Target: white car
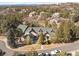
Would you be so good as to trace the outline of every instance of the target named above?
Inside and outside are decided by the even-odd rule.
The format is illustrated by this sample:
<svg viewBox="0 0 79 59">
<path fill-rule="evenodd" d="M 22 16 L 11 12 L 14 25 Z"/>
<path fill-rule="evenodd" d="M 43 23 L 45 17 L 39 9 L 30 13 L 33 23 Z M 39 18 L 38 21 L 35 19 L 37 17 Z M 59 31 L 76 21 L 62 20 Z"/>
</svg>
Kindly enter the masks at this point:
<svg viewBox="0 0 79 59">
<path fill-rule="evenodd" d="M 38 53 L 38 56 L 41 56 L 42 54 L 43 53 Z"/>
<path fill-rule="evenodd" d="M 51 51 L 51 55 L 55 56 L 57 53 L 61 52 L 61 50 L 53 50 L 55 51 Z"/>
</svg>

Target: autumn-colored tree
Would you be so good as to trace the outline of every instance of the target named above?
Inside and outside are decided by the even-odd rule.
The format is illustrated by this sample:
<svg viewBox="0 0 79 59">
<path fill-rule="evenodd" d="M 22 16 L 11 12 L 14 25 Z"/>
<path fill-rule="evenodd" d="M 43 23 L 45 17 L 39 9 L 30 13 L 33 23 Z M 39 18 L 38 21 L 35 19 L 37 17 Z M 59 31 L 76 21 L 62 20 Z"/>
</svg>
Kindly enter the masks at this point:
<svg viewBox="0 0 79 59">
<path fill-rule="evenodd" d="M 65 9 L 64 8 L 61 12 L 60 16 L 65 18 L 69 18 L 70 14 L 70 11 L 69 11 Z"/>
<path fill-rule="evenodd" d="M 64 36 L 64 34 L 63 29 L 64 31 L 63 26 L 64 23 L 62 23 L 64 22 L 60 23 L 60 25 L 55 34 L 56 36 L 56 42 L 63 42 Z"/>
<path fill-rule="evenodd" d="M 48 20 L 45 20 L 45 27 L 48 27 Z"/>
<path fill-rule="evenodd" d="M 76 36 L 75 37 L 76 33 L 76 32 L 74 24 L 71 20 L 67 20 L 61 23 L 60 24 L 60 25 L 55 34 L 56 35 L 56 39 L 54 39 L 54 42 L 67 42 L 74 41 Z"/>
<path fill-rule="evenodd" d="M 32 44 L 32 38 L 31 40 L 30 36 L 27 36 L 25 40 L 25 44 L 29 45 Z"/>
<path fill-rule="evenodd" d="M 67 20 L 66 22 L 65 20 L 64 27 L 64 41 L 66 42 L 75 40 L 75 39 L 76 35 L 75 37 L 76 33 L 75 26 L 73 21 L 69 20 Z"/>
<path fill-rule="evenodd" d="M 42 32 L 40 32 L 39 35 L 37 42 L 37 44 L 42 44 L 44 41 L 44 37 Z"/>
<path fill-rule="evenodd" d="M 57 25 L 54 21 L 52 24 L 52 28 L 55 29 L 57 29 Z"/>
<path fill-rule="evenodd" d="M 79 39 L 79 26 L 76 26 L 76 38 Z"/>
</svg>

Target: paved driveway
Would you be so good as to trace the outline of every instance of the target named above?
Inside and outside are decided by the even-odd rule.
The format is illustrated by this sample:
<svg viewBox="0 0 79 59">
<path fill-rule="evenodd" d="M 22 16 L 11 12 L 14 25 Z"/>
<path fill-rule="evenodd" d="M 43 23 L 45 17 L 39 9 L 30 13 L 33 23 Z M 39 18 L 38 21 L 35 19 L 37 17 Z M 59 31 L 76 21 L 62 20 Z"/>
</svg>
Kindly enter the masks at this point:
<svg viewBox="0 0 79 59">
<path fill-rule="evenodd" d="M 5 56 L 12 56 L 14 53 L 15 52 L 7 48 L 6 47 L 5 43 L 2 41 L 0 41 L 0 49 L 1 49 L 6 52 Z"/>
</svg>

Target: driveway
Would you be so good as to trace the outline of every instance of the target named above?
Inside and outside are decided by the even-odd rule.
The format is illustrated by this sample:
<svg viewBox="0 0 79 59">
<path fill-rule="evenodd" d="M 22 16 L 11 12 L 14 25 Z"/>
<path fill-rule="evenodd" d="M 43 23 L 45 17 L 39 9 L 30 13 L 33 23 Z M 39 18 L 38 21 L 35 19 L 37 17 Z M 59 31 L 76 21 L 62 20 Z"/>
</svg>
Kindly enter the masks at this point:
<svg viewBox="0 0 79 59">
<path fill-rule="evenodd" d="M 79 40 L 77 41 L 72 43 L 68 43 L 59 47 L 53 48 L 53 45 L 52 48 L 44 49 L 37 51 L 40 52 L 45 52 L 43 53 L 48 52 L 48 53 L 51 52 L 53 50 L 59 49 L 62 50 L 69 52 L 72 51 L 79 50 Z M 17 49 L 13 50 L 10 49 L 6 47 L 5 42 L 0 40 L 0 49 L 1 49 L 6 52 L 5 56 L 12 56 L 14 54 L 15 50 L 22 53 L 22 52 L 26 52 L 22 50 L 22 51 Z"/>
<path fill-rule="evenodd" d="M 54 48 L 43 50 L 38 51 L 41 52 L 48 52 L 48 53 L 54 50 L 58 50 L 57 49 L 69 52 L 72 51 L 79 50 L 79 41 L 76 42 L 67 44 L 66 45 Z"/>
<path fill-rule="evenodd" d="M 6 51 L 5 56 L 12 56 L 14 53 L 15 52 L 7 48 L 4 42 L 2 41 L 0 41 L 0 49 L 2 49 L 5 53 Z"/>
</svg>

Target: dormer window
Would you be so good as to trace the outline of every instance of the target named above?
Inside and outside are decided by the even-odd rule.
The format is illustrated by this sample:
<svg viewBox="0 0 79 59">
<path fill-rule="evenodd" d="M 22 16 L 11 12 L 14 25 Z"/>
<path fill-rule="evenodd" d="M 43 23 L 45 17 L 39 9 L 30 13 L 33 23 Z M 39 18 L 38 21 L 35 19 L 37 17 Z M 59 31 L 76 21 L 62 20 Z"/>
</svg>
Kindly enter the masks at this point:
<svg viewBox="0 0 79 59">
<path fill-rule="evenodd" d="M 40 28 L 39 32 L 43 32 L 42 28 L 41 30 Z"/>
</svg>

